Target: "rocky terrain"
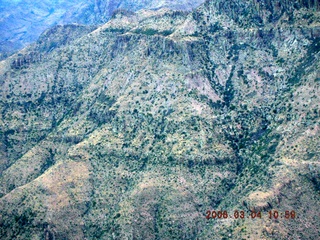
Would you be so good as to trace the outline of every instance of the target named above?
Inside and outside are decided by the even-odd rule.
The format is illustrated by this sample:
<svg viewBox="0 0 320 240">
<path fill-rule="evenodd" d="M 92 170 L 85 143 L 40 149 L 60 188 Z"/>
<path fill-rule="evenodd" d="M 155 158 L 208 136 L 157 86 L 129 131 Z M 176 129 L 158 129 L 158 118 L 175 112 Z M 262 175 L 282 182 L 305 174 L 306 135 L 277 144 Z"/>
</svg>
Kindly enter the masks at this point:
<svg viewBox="0 0 320 240">
<path fill-rule="evenodd" d="M 0 236 L 4 239 L 315 239 L 319 238 L 320 144 L 319 108 L 320 98 L 320 60 L 320 7 L 316 1 L 256 0 L 221 1 L 209 0 L 191 13 L 166 9 L 131 11 L 117 10 L 107 23 L 99 27 L 92 27 L 75 24 L 60 26 L 45 31 L 35 44 L 0 62 Z M 205 219 L 207 210 L 226 211 L 232 215 L 235 210 L 244 211 L 246 218 Z M 276 219 L 268 217 L 268 211 L 284 213 Z M 285 219 L 286 211 L 295 212 L 294 219 Z M 248 218 L 252 212 L 261 212 L 261 218 Z"/>
<path fill-rule="evenodd" d="M 18 0 L 14 1 L 4 0 L 0 0 L 0 60 L 5 58 L 15 51 L 20 49 L 27 45 L 36 41 L 40 34 L 48 28 L 56 25 L 73 23 L 94 25 L 98 25 L 107 22 L 115 10 L 120 9 L 126 9 L 132 11 L 136 11 L 142 9 L 153 9 L 168 8 L 178 10 L 183 10 L 188 11 L 200 5 L 205 0 L 184 0 L 180 1 L 166 0 L 157 1 L 149 0 L 88 0 L 90 1 L 80 0 L 71 1 L 69 0 L 61 0 L 57 1 L 47 0 L 38 1 L 32 0 Z"/>
</svg>

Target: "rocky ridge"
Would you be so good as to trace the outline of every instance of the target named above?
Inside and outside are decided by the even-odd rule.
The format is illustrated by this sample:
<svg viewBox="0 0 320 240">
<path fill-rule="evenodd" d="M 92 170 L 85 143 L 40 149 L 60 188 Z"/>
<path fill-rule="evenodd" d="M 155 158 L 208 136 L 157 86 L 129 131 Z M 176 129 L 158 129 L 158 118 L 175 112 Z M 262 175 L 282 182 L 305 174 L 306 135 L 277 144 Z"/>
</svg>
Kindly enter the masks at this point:
<svg viewBox="0 0 320 240">
<path fill-rule="evenodd" d="M 172 1 L 164 0 L 160 1 L 146 0 L 93 0 L 87 1 L 81 0 L 73 1 L 67 0 L 53 1 L 49 0 L 41 1 L 32 1 L 28 0 L 18 1 L 13 1 L 1 0 L 0 5 L 0 59 L 4 59 L 7 56 L 31 43 L 35 42 L 42 32 L 49 28 L 57 25 L 72 24 L 100 25 L 107 22 L 110 18 L 115 10 L 120 9 L 124 9 L 132 11 L 137 11 L 141 9 L 153 9 L 168 8 L 178 10 L 190 11 L 205 1 L 203 0 L 194 0 Z"/>
</svg>

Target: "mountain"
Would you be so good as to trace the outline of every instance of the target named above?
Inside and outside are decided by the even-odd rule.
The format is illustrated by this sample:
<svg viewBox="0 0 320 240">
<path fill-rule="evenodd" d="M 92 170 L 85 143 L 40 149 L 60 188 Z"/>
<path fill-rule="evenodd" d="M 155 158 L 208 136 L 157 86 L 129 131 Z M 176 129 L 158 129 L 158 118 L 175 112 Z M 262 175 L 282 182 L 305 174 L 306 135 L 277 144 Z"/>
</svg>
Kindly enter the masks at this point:
<svg viewBox="0 0 320 240">
<path fill-rule="evenodd" d="M 117 10 L 107 23 L 97 28 L 75 24 L 57 26 L 44 32 L 35 44 L 28 47 L 0 62 L 0 183 L 0 234 L 3 239 L 317 239 L 319 235 L 320 173 L 319 133 L 320 71 L 320 11 L 316 1 L 256 0 L 221 1 L 209 0 L 190 13 L 166 9 L 130 11 Z M 206 219 L 208 210 L 225 212 L 215 219 Z"/>
<path fill-rule="evenodd" d="M 164 0 L 160 1 L 146 0 L 89 0 L 91 1 L 79 0 L 74 1 L 66 0 L 53 0 L 36 1 L 26 0 L 14 1 L 0 0 L 0 59 L 5 57 L 14 51 L 22 48 L 28 44 L 36 41 L 40 34 L 48 28 L 56 25 L 73 23 L 95 25 L 104 23 L 108 21 L 114 11 L 120 8 L 135 11 L 142 9 L 154 9 L 167 8 L 179 10 L 190 10 L 200 5 L 205 0 L 186 0 L 180 1 Z"/>
</svg>

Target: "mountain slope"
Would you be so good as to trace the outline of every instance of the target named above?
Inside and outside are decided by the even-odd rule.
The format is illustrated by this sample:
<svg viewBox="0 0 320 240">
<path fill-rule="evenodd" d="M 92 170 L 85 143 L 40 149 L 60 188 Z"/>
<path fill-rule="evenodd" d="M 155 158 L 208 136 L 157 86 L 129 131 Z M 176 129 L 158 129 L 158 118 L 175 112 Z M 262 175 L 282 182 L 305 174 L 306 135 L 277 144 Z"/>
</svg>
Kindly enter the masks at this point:
<svg viewBox="0 0 320 240">
<path fill-rule="evenodd" d="M 319 13 L 314 6 L 288 6 L 275 18 L 268 5 L 277 1 L 260 1 L 258 16 L 263 20 L 255 21 L 255 1 L 236 1 L 248 10 L 235 15 L 231 15 L 233 0 L 223 5 L 216 1 L 208 1 L 191 14 L 166 10 L 153 11 L 144 10 L 137 13 L 118 11 L 109 22 L 94 30 L 78 25 L 61 26 L 48 31 L 36 44 L 1 62 L 0 68 L 1 98 L 1 166 L 0 233 L 3 238 L 42 239 L 258 239 L 316 239 L 319 234 L 319 151 Z M 262 219 L 206 219 L 206 210 L 226 210 L 232 216 L 235 210 L 243 210 L 248 217 L 251 211 L 261 211 Z M 282 212 L 295 210 L 297 219 L 268 219 L 269 210 Z M 68 31 L 69 39 L 64 39 L 63 31 Z M 88 33 L 76 38 L 86 28 Z"/>
</svg>

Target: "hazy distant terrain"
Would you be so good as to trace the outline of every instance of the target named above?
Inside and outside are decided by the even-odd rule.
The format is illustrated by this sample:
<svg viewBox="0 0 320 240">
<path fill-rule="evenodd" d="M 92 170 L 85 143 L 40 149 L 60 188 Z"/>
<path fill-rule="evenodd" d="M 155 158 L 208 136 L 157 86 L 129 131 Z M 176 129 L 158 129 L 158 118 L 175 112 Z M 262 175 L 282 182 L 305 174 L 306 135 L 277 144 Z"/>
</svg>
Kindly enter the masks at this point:
<svg viewBox="0 0 320 240">
<path fill-rule="evenodd" d="M 318 239 L 320 234 L 319 208 L 320 204 L 320 71 L 320 8 L 316 1 L 254 0 L 209 0 L 191 12 L 164 9 L 131 11 L 117 10 L 106 24 L 95 26 L 73 24 L 59 25 L 44 31 L 36 42 L 0 62 L 0 239 L 142 239 L 182 239 L 217 240 L 236 239 L 267 240 Z M 225 211 L 229 214 L 219 219 L 206 219 L 207 210 Z M 96 14 L 83 18 L 82 11 L 74 9 L 78 18 L 93 23 Z M 104 4 L 96 4 L 97 12 L 105 12 Z M 52 14 L 66 15 L 55 10 Z M 47 12 L 36 12 L 40 16 L 47 14 Z M 252 220 L 253 213 L 258 215 Z"/>
</svg>

